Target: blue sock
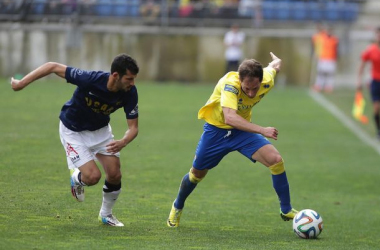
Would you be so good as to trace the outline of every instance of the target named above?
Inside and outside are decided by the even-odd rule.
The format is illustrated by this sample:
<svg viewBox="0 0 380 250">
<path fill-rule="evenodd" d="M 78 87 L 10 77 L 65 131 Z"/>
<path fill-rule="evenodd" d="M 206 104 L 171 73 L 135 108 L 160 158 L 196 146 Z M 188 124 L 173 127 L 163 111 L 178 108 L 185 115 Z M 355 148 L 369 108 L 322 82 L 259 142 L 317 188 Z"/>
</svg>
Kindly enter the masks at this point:
<svg viewBox="0 0 380 250">
<path fill-rule="evenodd" d="M 191 182 L 189 178 L 189 173 L 187 173 L 183 178 L 181 183 L 178 195 L 174 203 L 174 207 L 178 209 L 182 209 L 184 206 L 185 201 L 197 185 L 197 184 Z"/>
<path fill-rule="evenodd" d="M 272 178 L 273 186 L 277 194 L 280 201 L 280 205 L 282 213 L 288 213 L 292 208 L 291 204 L 290 203 L 290 195 L 289 186 L 286 174 L 286 172 L 284 172 L 278 175 L 272 175 Z"/>
</svg>

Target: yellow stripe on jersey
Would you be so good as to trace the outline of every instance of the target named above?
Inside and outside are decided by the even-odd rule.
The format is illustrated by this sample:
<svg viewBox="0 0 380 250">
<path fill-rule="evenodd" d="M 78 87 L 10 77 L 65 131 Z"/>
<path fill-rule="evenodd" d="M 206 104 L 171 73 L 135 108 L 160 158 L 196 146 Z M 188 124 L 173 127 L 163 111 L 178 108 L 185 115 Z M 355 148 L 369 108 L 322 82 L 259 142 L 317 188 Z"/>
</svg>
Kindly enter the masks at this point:
<svg viewBox="0 0 380 250">
<path fill-rule="evenodd" d="M 208 123 L 217 127 L 225 129 L 231 129 L 232 127 L 224 123 L 224 117 L 222 107 L 225 107 L 237 110 L 237 114 L 250 122 L 251 120 L 251 113 L 252 107 L 258 103 L 274 86 L 274 79 L 276 75 L 276 71 L 272 68 L 266 67 L 268 68 L 264 68 L 263 79 L 259 90 L 254 98 L 249 98 L 241 89 L 241 84 L 238 72 L 229 72 L 219 80 L 212 94 L 206 104 L 198 111 L 198 119 L 203 119 Z"/>
</svg>

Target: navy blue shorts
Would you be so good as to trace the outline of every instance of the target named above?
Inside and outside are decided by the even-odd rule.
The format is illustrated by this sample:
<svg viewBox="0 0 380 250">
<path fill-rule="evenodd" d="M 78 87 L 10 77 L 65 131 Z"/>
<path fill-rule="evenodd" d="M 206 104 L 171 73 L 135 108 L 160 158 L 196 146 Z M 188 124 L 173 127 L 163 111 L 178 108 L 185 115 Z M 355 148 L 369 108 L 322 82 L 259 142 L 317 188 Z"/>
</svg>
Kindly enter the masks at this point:
<svg viewBox="0 0 380 250">
<path fill-rule="evenodd" d="M 211 169 L 216 166 L 217 166 L 224 156 L 233 151 L 238 151 L 252 161 L 257 162 L 252 159 L 252 155 L 259 149 L 265 145 L 271 144 L 265 137 L 260 134 L 251 133 L 235 129 L 221 129 L 207 123 L 204 126 L 204 131 L 197 146 L 196 153 L 193 163 L 193 167 L 198 170 Z"/>
<path fill-rule="evenodd" d="M 371 85 L 371 93 L 372 101 L 374 102 L 376 101 L 380 101 L 380 81 L 374 80 L 372 80 Z"/>
</svg>

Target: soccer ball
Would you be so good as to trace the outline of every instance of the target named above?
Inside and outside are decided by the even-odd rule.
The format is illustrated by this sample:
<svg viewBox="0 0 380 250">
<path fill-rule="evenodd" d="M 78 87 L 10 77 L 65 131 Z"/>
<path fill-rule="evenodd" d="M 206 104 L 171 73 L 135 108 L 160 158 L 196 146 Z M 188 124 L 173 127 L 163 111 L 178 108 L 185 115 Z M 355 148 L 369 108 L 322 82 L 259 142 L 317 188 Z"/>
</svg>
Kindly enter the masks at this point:
<svg viewBox="0 0 380 250">
<path fill-rule="evenodd" d="M 306 209 L 299 211 L 296 215 L 293 220 L 293 230 L 297 236 L 298 235 L 300 238 L 307 239 L 313 239 L 317 238 L 320 233 L 322 232 L 323 228 L 323 222 L 322 218 L 316 211 L 309 209 Z"/>
</svg>

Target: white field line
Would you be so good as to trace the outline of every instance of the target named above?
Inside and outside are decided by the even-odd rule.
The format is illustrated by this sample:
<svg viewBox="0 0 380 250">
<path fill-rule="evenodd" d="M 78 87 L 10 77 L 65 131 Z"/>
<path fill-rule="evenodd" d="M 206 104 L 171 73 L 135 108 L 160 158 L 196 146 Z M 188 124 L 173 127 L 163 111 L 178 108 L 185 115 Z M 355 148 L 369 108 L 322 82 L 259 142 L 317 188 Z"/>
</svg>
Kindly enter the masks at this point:
<svg viewBox="0 0 380 250">
<path fill-rule="evenodd" d="M 332 114 L 346 127 L 350 130 L 360 139 L 366 144 L 367 144 L 373 148 L 379 155 L 380 153 L 380 144 L 376 139 L 372 138 L 357 125 L 353 120 L 348 117 L 340 110 L 333 104 L 329 101 L 322 95 L 313 91 L 309 90 L 309 94 L 313 99 L 327 110 Z"/>
</svg>

